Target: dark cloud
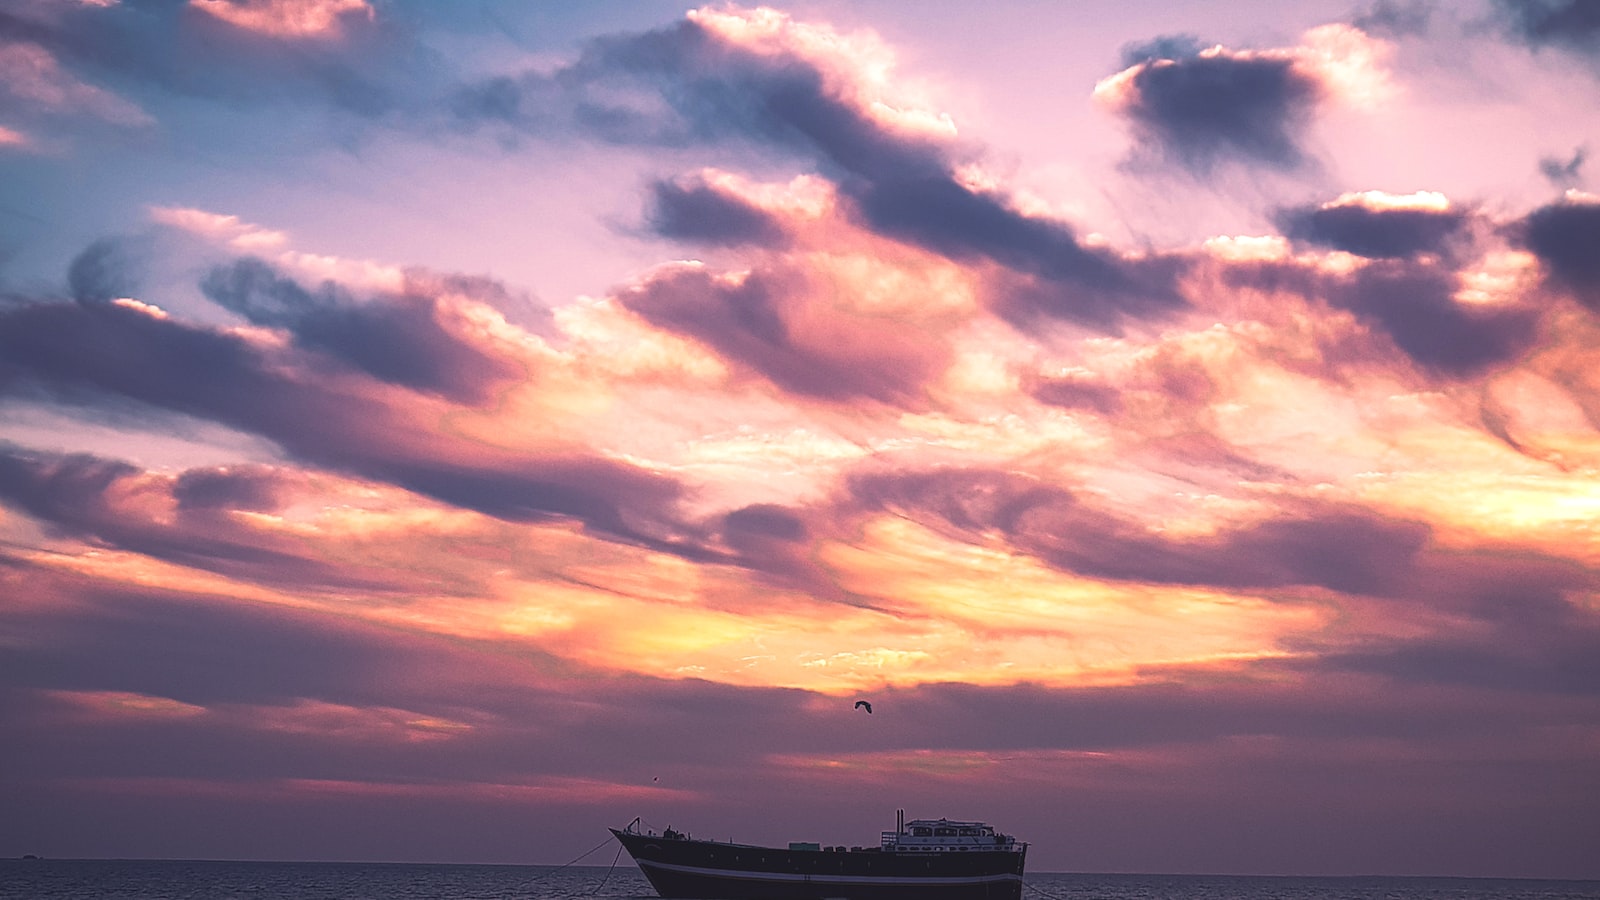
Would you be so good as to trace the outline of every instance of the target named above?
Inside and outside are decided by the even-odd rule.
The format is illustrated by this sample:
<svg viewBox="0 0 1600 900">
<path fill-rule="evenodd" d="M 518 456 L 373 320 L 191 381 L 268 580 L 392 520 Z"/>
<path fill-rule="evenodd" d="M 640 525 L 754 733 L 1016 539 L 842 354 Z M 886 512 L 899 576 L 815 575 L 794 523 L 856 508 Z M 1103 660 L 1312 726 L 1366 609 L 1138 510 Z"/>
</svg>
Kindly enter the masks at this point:
<svg viewBox="0 0 1600 900">
<path fill-rule="evenodd" d="M 1369 34 L 1392 37 L 1408 37 L 1425 35 L 1429 28 L 1434 9 L 1430 2 L 1398 2 L 1394 0 L 1378 0 L 1368 11 L 1354 18 L 1351 24 Z"/>
<path fill-rule="evenodd" d="M 1331 672 L 1350 671 L 1380 674 L 1401 683 L 1435 684 L 1533 694 L 1567 694 L 1600 697 L 1600 614 L 1568 599 L 1593 590 L 1594 575 L 1576 564 L 1531 553 L 1507 554 L 1493 547 L 1474 552 L 1439 553 L 1421 561 L 1403 592 L 1438 609 L 1449 609 L 1453 621 L 1434 627 L 1426 637 L 1371 638 L 1352 647 L 1323 647 L 1307 665 Z"/>
<path fill-rule="evenodd" d="M 807 520 L 811 512 L 770 504 L 755 504 L 730 511 L 722 518 L 720 532 L 723 543 L 734 551 L 740 564 L 759 574 L 769 582 L 800 592 L 809 599 L 850 602 L 852 598 L 834 582 L 831 570 L 816 560 L 816 544 L 822 527 Z"/>
<path fill-rule="evenodd" d="M 1328 295 L 1330 300 L 1382 329 L 1408 357 L 1429 370 L 1450 377 L 1469 377 L 1497 364 L 1517 358 L 1533 344 L 1537 314 L 1526 309 L 1469 306 L 1456 301 L 1453 295 L 1459 287 L 1457 275 L 1437 268 L 1379 264 L 1364 268 Z"/>
<path fill-rule="evenodd" d="M 58 4 L 45 15 L 30 17 L 21 9 L 0 12 L 0 39 L 37 44 L 68 65 L 88 74 L 91 79 L 138 90 L 147 87 L 178 95 L 232 103 L 262 103 L 314 96 L 349 112 L 369 117 L 390 113 L 400 105 L 403 86 L 412 86 L 438 66 L 432 56 L 396 27 L 358 17 L 345 18 L 342 38 L 335 40 L 289 41 L 237 28 L 186 4 L 159 0 L 139 0 L 106 6 Z"/>
<path fill-rule="evenodd" d="M 871 723 L 851 717 L 848 702 L 800 691 L 586 672 L 524 647 L 513 653 L 458 638 L 408 634 L 335 614 L 104 584 L 49 570 L 9 567 L 0 576 L 58 602 L 22 607 L 8 616 L 8 652 L 0 657 L 0 713 L 9 728 L 0 748 L 0 792 L 31 815 L 0 820 L 0 839 L 55 855 L 105 856 L 101 848 L 170 857 L 186 847 L 219 857 L 319 858 L 330 842 L 372 858 L 527 862 L 526 836 L 535 835 L 554 864 L 584 852 L 616 817 L 618 803 L 656 823 L 779 843 L 795 834 L 869 833 L 887 818 L 883 795 L 910 809 L 970 808 L 1009 831 L 1125 868 L 1191 869 L 1207 858 L 1249 869 L 1253 855 L 1224 856 L 1192 827 L 1194 821 L 1227 821 L 1226 844 L 1323 835 L 1338 846 L 1326 854 L 1284 857 L 1294 865 L 1339 872 L 1414 865 L 1418 844 L 1468 845 L 1491 858 L 1475 869 L 1448 853 L 1436 857 L 1444 870 L 1503 874 L 1525 851 L 1501 848 L 1507 826 L 1556 846 L 1554 861 L 1581 859 L 1596 761 L 1572 736 L 1572 722 L 1593 719 L 1591 694 L 1462 688 L 1429 672 L 1385 674 L 1352 653 L 1325 666 L 1309 656 L 1241 663 L 1224 677 L 1177 668 L 1144 670 L 1137 685 L 1068 688 L 942 684 L 880 690 Z M 365 733 L 358 723 L 293 718 L 324 703 L 351 714 L 451 721 L 466 725 L 434 741 Z M 190 716 L 86 715 L 63 693 L 102 690 L 199 706 Z M 1076 830 L 1036 807 L 1041 781 L 1068 791 L 1092 824 Z M 517 792 L 552 777 L 585 785 L 577 802 Z M 1162 855 L 1103 832 L 1108 828 L 1160 833 Z M 785 796 L 789 814 L 778 824 L 748 801 Z M 1306 807 L 1339 821 L 1327 832 L 1306 829 Z M 1573 797 L 1528 811 L 1528 796 Z M 597 799 L 609 784 L 635 790 L 624 798 Z M 345 828 L 364 831 L 360 842 L 340 844 Z M 1379 830 L 1370 847 L 1347 836 Z"/>
<path fill-rule="evenodd" d="M 724 518 L 724 529 L 729 543 L 737 546 L 746 542 L 772 540 L 787 543 L 794 543 L 804 540 L 808 533 L 804 520 L 780 506 L 765 504 L 757 504 L 729 512 Z"/>
<path fill-rule="evenodd" d="M 1123 404 L 1119 393 L 1114 387 L 1085 378 L 1067 377 L 1038 377 L 1027 385 L 1028 393 L 1037 400 L 1048 405 L 1071 409 L 1089 409 L 1107 416 L 1115 416 L 1122 408 Z"/>
<path fill-rule="evenodd" d="M 1356 201 L 1331 205 L 1307 206 L 1283 210 L 1276 218 L 1284 234 L 1293 239 L 1370 258 L 1383 259 L 1411 258 L 1424 254 L 1447 254 L 1470 220 L 1470 213 L 1457 209 L 1375 208 Z"/>
<path fill-rule="evenodd" d="M 1590 0 L 1496 0 L 1495 5 L 1502 21 L 1513 38 L 1535 49 L 1548 46 L 1593 58 L 1600 57 L 1600 7 Z"/>
<path fill-rule="evenodd" d="M 1022 214 L 1003 197 L 966 186 L 954 174 L 959 151 L 952 145 L 890 129 L 829 87 L 828 75 L 815 63 L 788 52 L 760 53 L 731 43 L 692 20 L 659 30 L 592 41 L 578 61 L 552 74 L 533 73 L 519 79 L 497 78 L 464 88 L 454 103 L 457 116 L 469 126 L 491 121 L 536 134 L 570 120 L 601 139 L 625 143 L 679 144 L 738 139 L 814 159 L 836 183 L 860 224 L 878 233 L 962 261 L 988 260 L 1044 283 L 1036 293 L 1050 300 L 1028 303 L 1030 311 L 1104 328 L 1130 316 L 1160 315 L 1182 304 L 1170 282 L 1128 264 L 1109 251 L 1083 246 L 1066 223 Z M 669 186 L 656 188 L 658 207 L 667 204 L 663 222 L 710 241 L 754 222 L 742 211 L 698 191 L 688 194 Z M 680 208 L 693 201 L 694 222 L 685 221 Z"/>
<path fill-rule="evenodd" d="M 1133 68 L 1112 100 L 1119 112 L 1132 122 L 1136 136 L 1170 160 L 1198 175 L 1207 174 L 1224 161 L 1237 161 L 1287 170 L 1301 167 L 1307 159 L 1299 144 L 1300 135 L 1323 91 L 1320 82 L 1297 67 L 1291 57 L 1223 51 L 1147 60 Z"/>
<path fill-rule="evenodd" d="M 13 619 L 22 654 L 9 659 L 5 673 L 7 687 L 77 691 L 125 691 L 209 707 L 224 704 L 281 705 L 301 698 L 334 703 L 404 708 L 442 714 L 471 700 L 496 713 L 508 710 L 499 703 L 537 708 L 538 673 L 528 666 L 498 661 L 491 654 L 466 667 L 463 660 L 474 653 L 448 640 L 365 624 L 352 617 L 153 587 L 131 587 L 47 571 L 20 572 L 39 595 L 56 597 L 56 604 L 32 606 Z M 501 678 L 501 693 L 484 691 L 468 672 L 486 666 Z M 540 659 L 547 673 L 559 668 Z"/>
<path fill-rule="evenodd" d="M 1359 508 L 1335 506 L 1309 508 L 1197 539 L 1174 539 L 1087 503 L 1070 492 L 1007 474 L 980 470 L 949 470 L 932 472 L 862 477 L 850 481 L 850 497 L 867 507 L 893 509 L 925 522 L 932 515 L 960 533 L 980 533 L 995 528 L 1017 548 L 1059 569 L 1094 577 L 1149 583 L 1190 584 L 1249 589 L 1315 585 L 1342 592 L 1377 595 L 1392 591 L 1412 570 L 1416 556 L 1429 541 L 1430 529 L 1421 523 L 1389 519 Z"/>
<path fill-rule="evenodd" d="M 1509 546 L 1454 552 L 1433 545 L 1431 527 L 1349 505 L 1313 503 L 1203 536 L 1174 538 L 1096 507 L 1064 490 L 1007 474 L 976 469 L 858 477 L 850 482 L 851 499 L 871 509 L 888 509 L 965 540 L 998 532 L 1015 548 L 1059 569 L 1091 577 L 1134 582 L 1199 585 L 1246 591 L 1272 591 L 1314 586 L 1348 595 L 1380 598 L 1386 616 L 1422 615 L 1433 619 L 1424 636 L 1372 635 L 1352 643 L 1347 635 L 1311 632 L 1289 639 L 1286 648 L 1296 654 L 1289 667 L 1307 673 L 1378 675 L 1398 685 L 1432 685 L 1527 694 L 1565 694 L 1600 698 L 1600 616 L 1568 599 L 1594 589 L 1596 577 L 1579 565 Z"/>
<path fill-rule="evenodd" d="M 1587 147 L 1577 147 L 1568 159 L 1564 160 L 1558 157 L 1545 157 L 1540 160 L 1539 167 L 1541 174 L 1554 186 L 1560 188 L 1569 188 L 1581 182 L 1582 171 L 1587 159 Z"/>
<path fill-rule="evenodd" d="M 133 240 L 124 238 L 102 238 L 93 243 L 71 261 L 68 272 L 68 284 L 72 297 L 80 303 L 101 303 L 135 294 L 137 289 L 139 261 L 142 255 L 133 245 Z"/>
<path fill-rule="evenodd" d="M 826 725 L 849 707 L 832 714 L 803 690 L 748 688 L 611 673 L 606 677 L 549 656 L 531 644 L 492 645 L 368 624 L 341 612 L 245 602 L 209 594 L 113 584 L 26 567 L 1 573 L 51 602 L 20 609 L 7 622 L 15 650 L 0 658 L 0 711 L 15 729 L 0 752 L 0 783 L 25 771 L 31 778 L 149 776 L 227 782 L 290 778 L 469 784 L 475 781 L 523 782 L 553 776 L 649 785 L 652 775 L 685 773 L 674 787 L 711 787 L 717 777 L 778 751 L 803 752 L 840 747 L 846 736 Z M 61 701 L 38 697 L 44 691 L 121 692 L 201 706 L 203 714 L 157 720 L 61 714 Z M 404 712 L 402 727 L 429 716 L 466 726 L 431 732 L 434 741 L 406 741 L 406 735 L 365 733 L 360 721 L 294 721 L 296 708 L 306 703 L 339 705 L 353 718 L 383 720 L 385 710 Z M 659 745 L 641 757 L 642 744 Z"/>
<path fill-rule="evenodd" d="M 987 302 L 999 316 L 1025 334 L 1037 334 L 1042 323 L 1071 322 L 1111 334 L 1121 334 L 1129 320 L 1159 320 L 1189 308 L 1178 288 L 1178 281 L 1190 262 L 1179 255 L 1155 255 L 1143 258 L 1133 257 L 1118 260 L 1114 276 L 1090 262 L 1089 269 L 1100 269 L 1099 273 L 1083 273 L 1099 283 L 1091 287 L 1082 277 L 1057 278 L 1006 271 L 991 273 L 982 288 Z M 1111 255 L 1090 252 L 1089 257 L 1100 256 L 1103 262 Z M 1095 275 L 1108 276 L 1102 282 Z"/>
<path fill-rule="evenodd" d="M 651 229 L 664 237 L 712 245 L 733 246 L 747 245 L 776 246 L 786 242 L 786 232 L 777 217 L 724 190 L 698 179 L 659 181 L 650 185 L 651 203 L 647 215 Z"/>
<path fill-rule="evenodd" d="M 973 190 L 958 183 L 946 173 L 921 179 L 895 178 L 857 187 L 852 194 L 868 227 L 960 261 L 971 262 L 988 259 L 1024 277 L 999 302 L 1001 314 L 1018 321 L 1038 314 L 1113 331 L 1124 317 L 1159 316 L 1184 305 L 1174 288 L 1172 268 L 1131 263 L 1108 251 L 1080 245 L 1069 227 L 1058 221 L 1022 215 L 997 196 Z"/>
<path fill-rule="evenodd" d="M 1208 46 L 1196 36 L 1191 34 L 1178 34 L 1157 37 L 1147 41 L 1129 43 L 1122 48 L 1120 55 L 1122 67 L 1127 68 L 1142 64 L 1163 60 L 1184 59 L 1197 56 Z"/>
<path fill-rule="evenodd" d="M 449 503 L 515 522 L 568 516 L 610 535 L 687 553 L 699 552 L 675 536 L 671 509 L 680 493 L 676 482 L 634 466 L 584 454 L 530 455 L 498 450 L 429 426 L 441 411 L 410 407 L 377 389 L 375 383 L 307 371 L 236 334 L 218 332 L 116 305 L 88 306 L 43 301 L 0 311 L 0 390 L 40 389 L 87 395 L 101 402 L 131 401 L 219 423 L 272 440 L 301 461 L 385 482 Z"/>
<path fill-rule="evenodd" d="M 1522 243 L 1539 258 L 1549 280 L 1560 288 L 1568 291 L 1592 309 L 1600 310 L 1600 203 L 1584 202 L 1563 202 L 1540 207 L 1516 226 Z"/>
<path fill-rule="evenodd" d="M 258 532 L 227 517 L 202 514 L 224 508 L 273 509 L 273 476 L 263 472 L 231 475 L 213 470 L 191 470 L 172 488 L 130 465 L 83 455 L 63 456 L 27 453 L 0 443 L 0 502 L 27 514 L 58 533 L 188 566 L 264 583 L 302 587 L 386 589 L 395 585 L 392 578 L 354 566 L 329 566 L 292 542 Z M 169 498 L 176 499 L 179 515 L 169 518 L 148 504 Z"/>
<path fill-rule="evenodd" d="M 266 512 L 278 509 L 281 488 L 279 476 L 266 468 L 245 466 L 220 469 L 190 469 L 180 475 L 173 486 L 172 494 L 180 510 L 240 510 Z"/>
<path fill-rule="evenodd" d="M 524 371 L 512 361 L 496 354 L 445 325 L 446 312 L 438 298 L 414 292 L 359 301 L 330 282 L 312 292 L 258 260 L 246 259 L 212 270 L 200 284 L 208 298 L 256 323 L 289 330 L 300 346 L 326 353 L 383 381 L 436 394 L 460 402 L 483 402 Z"/>
<path fill-rule="evenodd" d="M 1600 624 L 1592 617 L 1574 617 L 1566 629 L 1530 638 L 1510 633 L 1498 634 L 1492 641 L 1467 637 L 1441 637 L 1391 646 L 1325 654 L 1318 660 L 1318 668 L 1380 674 L 1407 683 L 1440 683 L 1495 690 L 1600 696 Z"/>
<path fill-rule="evenodd" d="M 1237 264 L 1228 268 L 1224 281 L 1234 286 L 1293 293 L 1353 312 L 1365 324 L 1387 336 L 1401 352 L 1430 373 L 1449 378 L 1470 378 L 1493 366 L 1513 360 L 1533 346 L 1539 312 L 1526 307 L 1474 306 L 1457 302 L 1454 296 L 1461 284 L 1458 274 L 1437 263 L 1379 259 L 1347 274 L 1328 274 L 1291 263 Z"/>
<path fill-rule="evenodd" d="M 722 357 L 765 378 L 791 394 L 832 402 L 863 400 L 918 405 L 926 383 L 942 372 L 950 352 L 940 340 L 922 339 L 902 322 L 890 323 L 870 317 L 831 311 L 832 302 L 799 271 L 759 270 L 739 279 L 720 278 L 699 267 L 666 271 L 645 284 L 619 295 L 620 303 L 655 326 L 688 336 L 715 350 Z"/>
</svg>

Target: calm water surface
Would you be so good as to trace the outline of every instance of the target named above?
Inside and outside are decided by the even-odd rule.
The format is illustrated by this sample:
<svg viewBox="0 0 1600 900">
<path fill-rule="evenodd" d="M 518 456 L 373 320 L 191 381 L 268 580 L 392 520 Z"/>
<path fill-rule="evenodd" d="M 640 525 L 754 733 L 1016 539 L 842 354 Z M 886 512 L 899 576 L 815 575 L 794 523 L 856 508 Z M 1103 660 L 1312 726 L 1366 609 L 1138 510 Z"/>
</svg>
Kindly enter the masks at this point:
<svg viewBox="0 0 1600 900">
<path fill-rule="evenodd" d="M 636 868 L 439 865 L 277 862 L 0 860 L 0 900 L 279 900 L 559 900 L 606 897 L 651 900 L 656 896 Z M 1447 900 L 1600 900 L 1600 882 L 1429 878 L 1317 878 L 1097 875 L 1039 873 L 1026 876 L 1024 900 Z"/>
</svg>

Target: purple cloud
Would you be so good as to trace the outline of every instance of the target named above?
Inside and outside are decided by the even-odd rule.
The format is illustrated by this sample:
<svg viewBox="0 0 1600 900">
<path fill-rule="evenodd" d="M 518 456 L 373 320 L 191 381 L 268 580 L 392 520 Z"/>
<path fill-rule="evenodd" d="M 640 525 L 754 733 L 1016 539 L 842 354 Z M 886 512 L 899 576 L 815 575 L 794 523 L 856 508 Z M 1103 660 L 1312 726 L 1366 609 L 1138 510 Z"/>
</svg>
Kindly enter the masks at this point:
<svg viewBox="0 0 1600 900">
<path fill-rule="evenodd" d="M 331 356 L 382 381 L 428 392 L 462 403 L 483 403 L 525 373 L 518 364 L 445 325 L 450 312 L 439 297 L 415 292 L 360 301 L 329 281 L 314 292 L 281 275 L 260 260 L 246 259 L 212 270 L 200 284 L 207 297 L 255 323 L 283 329 L 292 334 L 299 346 Z"/>
<path fill-rule="evenodd" d="M 568 516 L 615 537 L 675 548 L 675 552 L 700 552 L 678 538 L 671 511 L 680 490 L 676 482 L 640 468 L 594 456 L 567 454 L 548 457 L 498 451 L 429 426 L 426 411 L 376 389 L 376 383 L 357 377 L 315 377 L 240 336 L 155 316 L 123 305 L 34 302 L 0 311 L 0 391 L 43 390 L 78 402 L 143 405 L 205 419 L 268 438 L 299 460 L 362 477 L 385 481 L 448 503 L 516 522 Z"/>
<path fill-rule="evenodd" d="M 1297 65 L 1294 56 L 1199 48 L 1192 38 L 1154 43 L 1134 52 L 1145 57 L 1102 86 L 1099 91 L 1132 123 L 1137 138 L 1196 175 L 1206 175 L 1224 161 L 1242 161 L 1290 171 L 1307 162 L 1299 141 L 1313 111 L 1324 95 L 1323 83 Z M 1152 53 L 1173 54 L 1153 58 Z"/>
<path fill-rule="evenodd" d="M 1351 312 L 1393 342 L 1394 347 L 1429 373 L 1452 379 L 1470 378 L 1521 356 L 1534 344 L 1539 311 L 1521 306 L 1469 306 L 1454 299 L 1460 287 L 1460 275 L 1437 262 L 1382 259 L 1346 273 L 1329 273 L 1288 262 L 1230 264 L 1223 277 L 1231 286 L 1290 292 Z"/>
<path fill-rule="evenodd" d="M 651 230 L 664 237 L 714 246 L 780 246 L 786 242 L 785 228 L 777 217 L 702 179 L 693 178 L 654 182 L 650 187 L 650 206 L 647 217 Z"/>
<path fill-rule="evenodd" d="M 1065 222 L 1022 214 L 1003 196 L 969 187 L 954 174 L 962 151 L 947 142 L 888 127 L 832 84 L 856 76 L 831 71 L 787 48 L 762 53 L 736 43 L 694 18 L 660 30 L 593 40 L 577 62 L 556 72 L 494 78 L 462 89 L 453 106 L 459 121 L 472 128 L 489 122 L 534 134 L 568 120 L 593 135 L 613 142 L 677 145 L 738 139 L 812 160 L 834 181 L 862 227 L 960 261 L 990 260 L 1043 285 L 1012 306 L 1100 328 L 1113 328 L 1122 318 L 1162 315 L 1182 307 L 1169 272 L 1131 266 L 1112 252 L 1083 245 Z M 696 193 L 691 197 L 700 204 L 717 203 L 716 211 L 699 210 L 707 221 L 724 220 L 735 212 L 719 199 Z M 692 198 L 668 188 L 667 202 L 681 205 Z"/>
<path fill-rule="evenodd" d="M 1600 57 L 1600 9 L 1587 0 L 1495 0 L 1495 6 L 1510 36 L 1534 49 L 1550 46 L 1587 57 Z"/>
<path fill-rule="evenodd" d="M 1412 258 L 1424 254 L 1447 254 L 1472 218 L 1468 212 L 1451 208 L 1423 208 L 1386 205 L 1364 202 L 1360 198 L 1342 202 L 1281 210 L 1276 219 L 1285 235 L 1295 240 L 1375 259 L 1395 259 Z"/>
<path fill-rule="evenodd" d="M 948 347 L 906 333 L 904 324 L 833 310 L 830 299 L 801 270 L 759 270 L 741 278 L 718 277 L 699 267 L 667 269 L 642 285 L 618 295 L 620 303 L 653 325 L 700 341 L 728 361 L 760 375 L 791 394 L 829 402 L 869 400 L 887 403 L 917 405 L 927 382 L 939 374 L 948 361 Z"/>
<path fill-rule="evenodd" d="M 1595 251 L 1600 245 L 1600 203 L 1569 201 L 1543 206 L 1529 214 L 1516 228 L 1524 246 L 1538 257 L 1550 282 L 1560 289 L 1567 291 L 1591 309 L 1600 310 L 1600 254 Z"/>
</svg>

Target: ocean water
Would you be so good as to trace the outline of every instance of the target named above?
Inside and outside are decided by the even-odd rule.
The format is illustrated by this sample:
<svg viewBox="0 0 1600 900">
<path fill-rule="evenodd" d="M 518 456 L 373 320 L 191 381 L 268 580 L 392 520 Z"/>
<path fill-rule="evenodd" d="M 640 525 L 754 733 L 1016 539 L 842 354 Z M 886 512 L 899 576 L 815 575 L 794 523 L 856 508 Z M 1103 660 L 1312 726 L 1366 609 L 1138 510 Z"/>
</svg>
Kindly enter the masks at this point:
<svg viewBox="0 0 1600 900">
<path fill-rule="evenodd" d="M 638 870 L 631 866 L 573 866 L 565 867 L 337 863 L 99 860 L 45 860 L 0 860 L 0 900 L 385 900 L 581 900 L 586 897 L 649 900 L 656 896 Z M 1141 876 L 1038 873 L 1025 876 L 1024 900 L 1600 900 L 1600 881 L 1366 877 Z"/>
</svg>

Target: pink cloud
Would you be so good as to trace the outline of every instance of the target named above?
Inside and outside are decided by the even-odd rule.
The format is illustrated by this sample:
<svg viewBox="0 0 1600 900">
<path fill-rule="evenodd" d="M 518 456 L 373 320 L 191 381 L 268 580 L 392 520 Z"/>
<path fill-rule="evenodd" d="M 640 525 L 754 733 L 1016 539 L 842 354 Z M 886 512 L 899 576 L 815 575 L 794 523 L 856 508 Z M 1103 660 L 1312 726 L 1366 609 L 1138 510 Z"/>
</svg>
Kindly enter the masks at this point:
<svg viewBox="0 0 1600 900">
<path fill-rule="evenodd" d="M 347 21 L 358 19 L 373 20 L 376 12 L 365 0 L 190 0 L 190 6 L 238 28 L 274 37 L 297 39 L 323 39 L 340 37 Z"/>
</svg>

